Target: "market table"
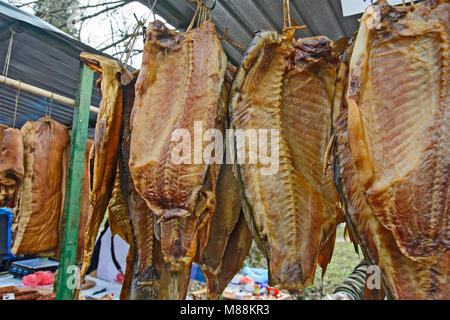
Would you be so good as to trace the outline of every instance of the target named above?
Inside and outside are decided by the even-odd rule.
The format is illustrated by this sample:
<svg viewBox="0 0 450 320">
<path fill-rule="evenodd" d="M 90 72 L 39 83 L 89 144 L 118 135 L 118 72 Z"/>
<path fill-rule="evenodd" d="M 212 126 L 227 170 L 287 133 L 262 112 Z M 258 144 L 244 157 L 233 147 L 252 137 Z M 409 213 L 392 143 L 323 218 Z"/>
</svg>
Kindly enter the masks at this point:
<svg viewBox="0 0 450 320">
<path fill-rule="evenodd" d="M 81 291 L 81 297 L 84 297 L 87 301 L 89 297 L 92 297 L 98 299 L 107 295 L 112 295 L 114 300 L 119 300 L 122 285 L 118 283 L 114 283 L 110 282 L 100 279 L 89 276 L 86 276 L 86 280 L 90 280 L 95 282 L 95 286 Z M 25 288 L 20 278 L 14 278 L 13 275 L 10 275 L 5 277 L 0 278 L 0 288 L 8 286 L 15 286 L 20 289 L 21 288 Z M 54 290 L 52 285 L 47 285 L 45 286 L 39 286 L 31 288 L 30 289 L 36 290 L 44 294 L 50 293 Z M 93 294 L 104 289 L 107 289 L 95 295 Z"/>
</svg>

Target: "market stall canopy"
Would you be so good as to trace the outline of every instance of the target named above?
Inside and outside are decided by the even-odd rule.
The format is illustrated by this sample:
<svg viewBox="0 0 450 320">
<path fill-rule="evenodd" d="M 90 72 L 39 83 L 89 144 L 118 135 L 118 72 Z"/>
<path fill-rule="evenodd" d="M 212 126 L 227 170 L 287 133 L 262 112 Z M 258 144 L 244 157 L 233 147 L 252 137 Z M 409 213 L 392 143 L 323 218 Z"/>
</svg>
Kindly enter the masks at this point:
<svg viewBox="0 0 450 320">
<path fill-rule="evenodd" d="M 216 25 L 219 35 L 222 35 L 228 27 L 227 37 L 245 47 L 251 42 L 255 30 L 271 28 L 281 32 L 283 25 L 283 15 L 282 0 L 204 0 L 206 5 L 215 6 L 212 12 L 213 21 Z M 291 19 L 299 25 L 307 25 L 307 30 L 297 31 L 296 36 L 305 37 L 324 35 L 335 41 L 344 37 L 351 37 L 358 28 L 361 14 L 344 17 L 342 11 L 341 0 L 290 0 Z M 178 29 L 185 30 L 193 17 L 196 7 L 196 3 L 189 0 L 158 0 L 155 6 L 156 13 L 162 17 L 173 26 Z M 224 48 L 233 64 L 239 64 L 244 51 L 222 40 Z M 142 3 L 151 8 L 155 0 L 138 0 Z"/>
<path fill-rule="evenodd" d="M 0 0 L 0 64 L 3 71 L 12 32 L 13 36 L 11 55 L 7 76 L 11 78 L 74 100 L 76 95 L 80 60 L 79 56 L 82 51 L 104 54 L 88 46 L 35 16 L 8 4 Z M 74 108 L 47 98 L 21 91 L 18 100 L 15 127 L 19 128 L 28 120 L 36 120 L 44 116 L 51 105 L 51 118 L 69 127 L 72 126 Z M 0 123 L 13 127 L 15 109 L 16 95 L 18 90 L 0 83 Z M 100 97 L 94 85 L 91 105 L 99 107 Z M 96 114 L 91 112 L 89 136 L 93 137 L 96 118 Z"/>
</svg>

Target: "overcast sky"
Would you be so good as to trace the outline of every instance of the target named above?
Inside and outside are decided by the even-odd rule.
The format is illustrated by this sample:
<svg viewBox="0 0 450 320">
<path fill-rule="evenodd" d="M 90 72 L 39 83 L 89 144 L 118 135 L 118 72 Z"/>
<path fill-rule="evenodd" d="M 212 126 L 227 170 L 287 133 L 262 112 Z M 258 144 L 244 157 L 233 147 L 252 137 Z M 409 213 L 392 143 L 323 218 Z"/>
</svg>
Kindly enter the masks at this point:
<svg viewBox="0 0 450 320">
<path fill-rule="evenodd" d="M 84 22 L 80 36 L 82 42 L 87 44 L 93 48 L 100 49 L 113 42 L 119 40 L 119 37 L 111 38 L 111 23 L 114 30 L 120 29 L 123 30 L 133 30 L 137 23 L 134 13 L 140 21 L 148 18 L 146 25 L 154 19 L 149 8 L 138 2 L 131 2 L 123 7 L 90 19 Z M 138 69 L 140 68 L 142 59 L 142 53 L 130 60 L 128 64 Z M 97 0 L 79 0 L 81 6 L 98 4 L 105 1 Z M 135 49 L 143 49 L 143 39 L 141 35 L 135 42 Z M 83 11 L 83 15 L 89 15 L 94 13 L 100 9 L 96 8 L 94 9 L 87 9 Z M 108 54 L 112 55 L 117 52 L 112 48 L 104 51 Z M 23 7 L 22 10 L 33 13 L 32 9 L 28 7 Z M 164 22 L 166 21 L 157 15 L 156 18 Z M 29 0 L 23 0 L 19 2 L 25 3 L 29 2 Z M 121 52 L 119 52 L 117 58 L 119 58 Z"/>
</svg>

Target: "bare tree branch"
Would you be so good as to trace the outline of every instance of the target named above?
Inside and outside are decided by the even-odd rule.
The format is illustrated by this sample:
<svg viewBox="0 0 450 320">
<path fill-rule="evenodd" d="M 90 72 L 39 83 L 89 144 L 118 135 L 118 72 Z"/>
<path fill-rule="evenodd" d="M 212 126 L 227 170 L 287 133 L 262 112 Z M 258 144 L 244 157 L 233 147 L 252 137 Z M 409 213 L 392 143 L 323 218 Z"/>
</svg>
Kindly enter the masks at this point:
<svg viewBox="0 0 450 320">
<path fill-rule="evenodd" d="M 127 2 L 123 0 L 118 0 L 120 1 L 116 1 L 106 2 L 94 5 L 91 5 L 81 6 L 77 8 L 82 10 L 99 7 L 106 6 L 110 5 L 115 4 L 121 3 L 123 5 L 127 4 Z M 49 10 L 47 14 L 50 16 L 58 14 L 58 13 L 67 11 L 67 8 L 63 8 L 59 9 Z M 36 2 L 38 1 L 33 1 Z"/>
<path fill-rule="evenodd" d="M 91 15 L 85 16 L 80 18 L 79 21 L 82 21 L 87 20 L 100 15 L 109 11 L 117 9 L 124 6 L 127 3 L 123 2 L 121 4 L 111 7 L 106 8 L 95 13 Z M 56 26 L 60 29 L 66 25 L 67 24 L 62 24 L 64 25 Z"/>
<path fill-rule="evenodd" d="M 29 6 L 38 2 L 37 0 L 36 1 L 32 1 L 27 3 L 21 4 L 15 4 L 15 2 L 13 3 L 15 7 L 16 6 L 17 8 L 21 8 L 24 7 Z"/>
<path fill-rule="evenodd" d="M 125 36 L 120 39 L 116 41 L 112 40 L 115 42 L 109 44 L 106 46 L 98 50 L 102 51 L 106 50 L 119 44 L 125 41 L 130 37 L 133 35 L 131 34 L 126 34 Z"/>
</svg>

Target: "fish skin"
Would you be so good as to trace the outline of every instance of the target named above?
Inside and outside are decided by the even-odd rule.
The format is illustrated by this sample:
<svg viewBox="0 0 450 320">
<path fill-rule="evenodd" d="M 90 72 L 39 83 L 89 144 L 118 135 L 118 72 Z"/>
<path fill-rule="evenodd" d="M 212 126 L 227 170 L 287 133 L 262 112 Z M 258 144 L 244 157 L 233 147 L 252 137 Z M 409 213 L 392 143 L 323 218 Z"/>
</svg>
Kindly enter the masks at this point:
<svg viewBox="0 0 450 320">
<path fill-rule="evenodd" d="M 336 142 L 333 154 L 333 178 L 340 195 L 342 205 L 345 210 L 347 221 L 346 226 L 349 230 L 352 237 L 360 246 L 367 262 L 370 265 L 377 265 L 381 271 L 383 287 L 388 298 L 397 299 L 448 299 L 450 288 L 448 277 L 449 255 L 448 251 L 439 258 L 436 263 L 426 264 L 412 260 L 402 253 L 397 244 L 391 231 L 384 226 L 366 199 L 350 144 L 348 129 L 348 107 L 346 97 L 349 82 L 347 81 L 350 61 L 354 45 L 354 41 L 347 49 L 340 66 L 336 88 L 333 116 L 333 129 L 336 134 Z"/>
<path fill-rule="evenodd" d="M 196 257 L 196 261 L 206 278 L 208 291 L 207 296 L 208 299 L 218 299 L 225 287 L 222 287 L 221 283 L 228 283 L 234 275 L 234 273 L 229 280 L 227 277 L 230 273 L 227 269 L 238 271 L 242 265 L 237 258 L 242 251 L 228 249 L 234 230 L 238 229 L 237 224 L 241 214 L 241 199 L 231 164 L 223 164 L 218 180 L 216 191 L 216 207 L 211 219 L 211 227 L 207 244 L 203 251 L 198 250 L 198 257 Z M 247 230 L 250 236 L 242 235 L 243 241 L 250 239 L 248 248 L 251 244 L 252 239 L 250 232 Z M 232 250 L 227 256 L 227 261 L 225 258 L 225 252 Z M 241 230 L 235 232 L 246 232 L 242 227 Z M 240 237 L 239 234 L 233 237 Z M 245 247 L 245 243 L 241 246 Z M 232 256 L 233 252 L 236 256 Z"/>
<path fill-rule="evenodd" d="M 86 232 L 87 225 L 90 208 L 90 203 L 89 199 L 90 191 L 89 177 L 90 169 L 90 161 L 89 161 L 93 146 L 93 140 L 89 139 L 86 141 L 85 160 L 83 178 L 82 187 L 82 191 L 80 205 L 79 233 L 78 237 L 77 254 L 77 263 L 80 263 L 83 252 L 84 244 L 84 236 Z"/>
<path fill-rule="evenodd" d="M 139 72 L 134 72 L 134 81 L 128 85 L 123 90 L 123 103 L 122 126 L 120 142 L 119 174 L 123 198 L 127 204 L 129 218 L 131 222 L 134 248 L 133 263 L 133 274 L 130 285 L 131 290 L 130 295 L 130 300 L 154 300 L 157 298 L 161 265 L 158 269 L 157 250 L 161 250 L 154 235 L 154 215 L 140 195 L 135 189 L 129 168 L 130 137 L 131 133 L 130 126 L 130 119 L 135 95 L 134 84 Z"/>
<path fill-rule="evenodd" d="M 160 230 L 162 256 L 164 260 L 158 294 L 158 299 L 185 299 L 191 264 L 196 254 L 197 245 L 204 242 L 204 229 L 208 227 L 215 204 L 214 188 L 217 179 L 218 171 L 215 165 L 201 164 L 173 164 L 170 155 L 178 143 L 170 140 L 174 129 L 185 129 L 192 133 L 195 121 L 202 121 L 203 129 L 215 128 L 218 115 L 218 104 L 226 67 L 226 58 L 212 23 L 208 21 L 188 33 L 179 33 L 168 29 L 158 20 L 149 25 L 142 66 L 136 85 L 136 96 L 131 119 L 131 135 L 129 169 L 136 189 L 159 220 L 155 229 Z M 208 145 L 204 142 L 203 147 Z"/>
<path fill-rule="evenodd" d="M 59 222 L 62 211 L 62 192 L 61 187 L 63 175 L 63 168 L 62 161 L 64 151 L 69 142 L 70 137 L 68 128 L 46 116 L 33 122 L 29 121 L 22 126 L 21 130 L 23 135 L 24 149 L 24 180 L 20 185 L 18 203 L 13 218 L 11 229 L 12 235 L 11 253 L 16 254 L 36 254 L 47 257 L 52 256 L 57 248 L 59 238 L 58 234 Z"/>
<path fill-rule="evenodd" d="M 321 171 L 318 175 L 316 168 L 321 166 L 325 154 L 323 149 L 315 156 L 313 165 L 314 179 L 308 180 L 306 168 L 303 172 L 301 152 L 294 153 L 291 148 L 300 144 L 296 139 L 301 138 L 291 120 L 300 115 L 303 110 L 288 100 L 292 93 L 301 92 L 302 82 L 295 84 L 295 78 L 303 76 L 308 70 L 316 72 L 326 65 L 330 64 L 332 77 L 322 87 L 329 87 L 325 99 L 326 103 L 321 110 L 320 104 L 309 104 L 313 108 L 319 106 L 318 110 L 314 110 L 328 126 L 318 128 L 321 136 L 316 142 L 319 150 L 322 142 L 326 146 L 330 136 L 331 106 L 333 87 L 337 64 L 337 58 L 331 55 L 332 43 L 323 37 L 306 39 L 292 42 L 292 32 L 282 36 L 273 31 L 259 31 L 252 42 L 236 75 L 230 96 L 230 115 L 233 130 L 251 128 L 278 129 L 280 133 L 280 146 L 279 169 L 276 174 L 264 176 L 259 173 L 260 166 L 252 164 L 236 164 L 236 172 L 242 195 L 244 213 L 258 247 L 268 260 L 269 276 L 269 283 L 285 289 L 298 289 L 312 284 L 318 259 L 324 267 L 327 263 L 334 243 L 327 240 L 334 234 L 334 228 L 344 218 L 337 209 L 337 196 L 333 190 L 330 175 L 320 183 Z M 321 219 L 311 219 L 315 213 L 321 213 Z M 301 246 L 307 243 L 313 247 L 305 249 Z"/>
<path fill-rule="evenodd" d="M 448 1 L 427 1 L 409 9 L 390 6 L 384 2 L 371 11 L 367 10 L 362 19 L 350 65 L 350 84 L 347 92 L 348 114 L 348 128 L 350 144 L 360 180 L 366 194 L 366 198 L 375 215 L 385 228 L 391 230 L 398 247 L 409 258 L 426 264 L 435 263 L 448 250 L 450 243 L 450 206 L 448 174 L 450 165 L 448 126 L 450 115 L 448 108 L 450 104 L 449 84 L 449 15 L 450 5 Z"/>
<path fill-rule="evenodd" d="M 246 225 L 245 219 L 241 209 L 241 199 L 238 187 L 233 172 L 233 167 L 230 163 L 221 165 L 216 165 L 217 170 L 221 170 L 217 179 L 216 194 L 216 206 L 208 227 L 205 230 L 204 240 L 200 237 L 199 243 L 205 243 L 204 247 L 199 246 L 195 260 L 202 271 L 207 281 L 207 299 L 212 300 L 218 299 L 229 282 L 240 269 L 250 249 L 252 241 L 252 236 Z M 219 106 L 219 114 L 216 127 L 225 135 L 225 129 L 230 127 L 227 120 L 228 108 L 228 96 L 236 69 L 233 65 L 229 64 L 225 76 L 225 80 L 223 84 Z M 226 155 L 224 152 L 224 163 L 226 163 Z"/>
<path fill-rule="evenodd" d="M 23 136 L 21 130 L 10 128 L 0 124 L 0 145 L 1 149 L 0 158 L 0 207 L 5 207 L 14 208 L 16 205 L 17 195 L 20 184 L 24 177 L 24 155 Z"/>
<path fill-rule="evenodd" d="M 241 269 L 247 256 L 249 254 L 253 239 L 253 237 L 247 225 L 244 213 L 241 211 L 238 221 L 235 228 L 229 237 L 225 251 L 222 259 L 222 263 L 218 271 L 218 276 L 212 279 L 210 284 L 208 284 L 209 288 L 207 295 L 207 299 L 218 299 L 233 278 Z"/>
<path fill-rule="evenodd" d="M 0 168 L 0 184 L 9 186 L 16 185 L 22 181 L 24 176 L 23 153 L 23 137 L 22 133 L 19 129 L 9 128 L 4 131 L 3 139 L 1 139 Z"/>
<path fill-rule="evenodd" d="M 345 220 L 344 216 L 338 205 L 338 195 L 333 186 L 331 172 L 327 171 L 323 174 L 323 168 L 319 165 L 326 156 L 328 143 L 331 138 L 331 119 L 336 77 L 339 60 L 334 51 L 334 44 L 326 37 L 321 36 L 294 40 L 293 45 L 295 53 L 292 69 L 286 72 L 283 81 L 281 108 L 281 117 L 283 134 L 289 147 L 292 163 L 298 179 L 295 184 L 296 192 L 296 206 L 302 210 L 301 214 L 297 213 L 301 226 L 299 230 L 300 237 L 299 242 L 302 254 L 301 258 L 303 272 L 313 278 L 316 262 L 320 265 L 324 274 L 333 252 L 337 225 Z M 307 237 L 301 237 L 305 232 L 309 233 Z M 308 257 L 317 257 L 317 261 Z"/>
<path fill-rule="evenodd" d="M 246 257 L 247 257 L 251 247 L 253 237 L 247 225 L 244 214 L 241 210 L 238 215 L 238 219 L 233 230 L 228 236 L 225 241 L 226 245 L 220 245 L 222 254 L 214 253 L 216 254 L 209 257 L 210 261 L 202 260 L 199 261 L 199 265 L 207 281 L 207 300 L 217 300 L 232 279 L 242 267 Z"/>
<path fill-rule="evenodd" d="M 108 220 L 112 239 L 115 235 L 119 235 L 129 246 L 129 248 L 126 260 L 126 268 L 120 294 L 120 300 L 129 300 L 131 293 L 131 284 L 133 276 L 134 256 L 134 241 L 129 217 L 127 204 L 123 198 L 119 175 L 119 170 L 117 170 L 117 174 L 111 198 L 108 204 Z"/>
<path fill-rule="evenodd" d="M 118 76 L 122 73 L 122 69 L 118 62 L 102 56 L 84 52 L 80 54 L 81 60 L 93 70 L 101 75 L 99 80 L 97 86 L 102 98 L 97 119 L 93 148 L 90 161 L 91 162 L 90 171 L 90 204 L 91 204 L 86 231 L 80 276 L 83 280 L 89 266 L 99 228 L 105 214 L 113 189 L 117 170 L 119 153 L 119 137 L 122 123 L 121 119 L 122 113 L 122 87 Z"/>
<path fill-rule="evenodd" d="M 205 178 L 208 165 L 202 164 L 171 164 L 170 155 L 176 143 L 170 140 L 174 129 L 187 129 L 192 135 L 194 121 L 203 121 L 203 128 L 215 128 L 217 116 L 217 106 L 226 67 L 226 58 L 212 23 L 206 21 L 201 27 L 184 34 L 175 32 L 162 27 L 160 22 L 154 22 L 149 27 L 142 67 L 136 86 L 136 97 L 131 120 L 130 170 L 136 187 L 151 209 L 160 219 L 166 210 L 175 209 L 184 212 L 192 212 L 197 197 Z M 141 149 L 151 147 L 147 155 L 142 155 Z M 210 55 L 208 69 L 202 62 Z M 168 45 L 166 40 L 161 44 L 161 39 L 175 39 Z M 203 109 L 195 108 L 195 104 L 203 105 Z M 153 128 L 151 132 L 145 132 L 149 126 Z M 202 82 L 208 79 L 206 84 Z"/>
</svg>

